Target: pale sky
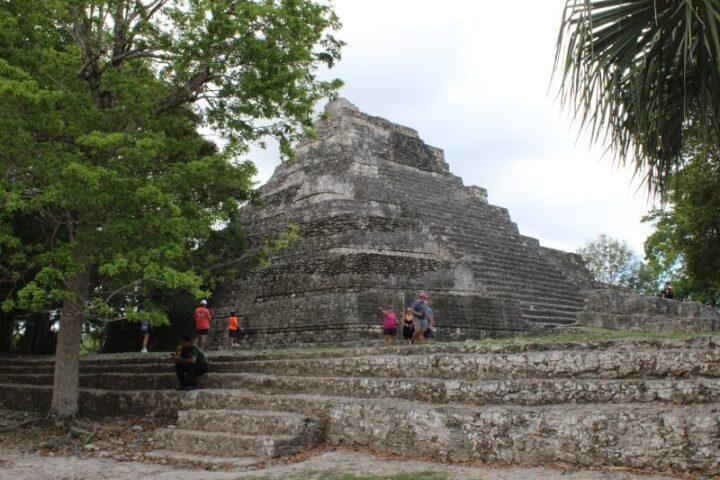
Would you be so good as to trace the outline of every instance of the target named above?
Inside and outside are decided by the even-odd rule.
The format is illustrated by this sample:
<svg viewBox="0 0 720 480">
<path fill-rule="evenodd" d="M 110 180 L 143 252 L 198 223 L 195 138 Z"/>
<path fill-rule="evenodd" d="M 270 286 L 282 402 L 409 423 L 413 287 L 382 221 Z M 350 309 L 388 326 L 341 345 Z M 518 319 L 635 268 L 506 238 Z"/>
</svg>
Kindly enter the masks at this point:
<svg viewBox="0 0 720 480">
<path fill-rule="evenodd" d="M 511 2 L 456 0 L 334 0 L 335 9 L 344 25 L 338 36 L 348 43 L 338 66 L 329 74 L 346 82 L 340 94 L 366 112 L 415 128 L 426 143 L 443 149 L 452 172 L 462 178 L 465 185 L 477 185 L 487 189 L 490 203 L 507 208 L 522 233 L 539 239 L 543 245 L 573 251 L 602 232 L 627 241 L 639 254 L 651 227 L 639 222 L 650 206 L 646 192 L 628 170 L 614 167 L 611 156 L 603 157 L 601 147 L 591 147 L 560 108 L 555 96 L 558 87 L 549 88 L 558 29 L 565 0 L 518 0 Z M 259 169 L 258 182 L 266 182 L 280 159 L 276 149 L 250 152 Z"/>
</svg>

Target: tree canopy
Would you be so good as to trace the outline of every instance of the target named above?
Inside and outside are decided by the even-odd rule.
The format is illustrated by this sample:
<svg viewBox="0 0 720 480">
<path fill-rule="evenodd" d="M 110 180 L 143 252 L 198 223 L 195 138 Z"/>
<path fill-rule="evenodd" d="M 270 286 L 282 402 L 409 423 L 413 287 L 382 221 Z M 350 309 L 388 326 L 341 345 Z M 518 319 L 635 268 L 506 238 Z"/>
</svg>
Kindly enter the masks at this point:
<svg viewBox="0 0 720 480">
<path fill-rule="evenodd" d="M 720 305 L 720 153 L 716 148 L 696 147 L 687 152 L 691 161 L 675 175 L 669 185 L 668 202 L 664 207 L 652 211 L 644 220 L 654 224 L 656 230 L 646 239 L 645 248 L 648 264 L 655 275 L 672 282 L 680 297 L 703 301 L 716 306 Z"/>
<path fill-rule="evenodd" d="M 250 198 L 254 165 L 239 159 L 251 142 L 270 134 L 279 139 L 282 149 L 289 154 L 291 142 L 311 128 L 313 107 L 322 96 L 332 95 L 340 83 L 319 81 L 316 72 L 321 65 L 332 66 L 339 57 L 340 42 L 330 35 L 339 22 L 329 7 L 309 0 L 3 0 L 0 15 L 0 171 L 0 245 L 4 311 L 61 309 L 61 318 L 56 357 L 53 411 L 62 416 L 77 412 L 78 353 L 83 322 L 88 318 L 117 317 L 163 322 L 166 316 L 156 304 L 137 302 L 137 293 L 157 288 L 184 288 L 196 296 L 209 294 L 187 256 L 210 238 L 214 228 L 230 221 L 239 203 Z M 222 148 L 199 133 L 210 128 L 224 139 Z"/>
<path fill-rule="evenodd" d="M 578 249 L 577 252 L 582 258 L 597 282 L 613 287 L 631 287 L 635 286 L 640 263 L 633 251 L 624 240 L 613 239 L 603 232 L 595 240 L 587 242 L 585 246 Z"/>
</svg>

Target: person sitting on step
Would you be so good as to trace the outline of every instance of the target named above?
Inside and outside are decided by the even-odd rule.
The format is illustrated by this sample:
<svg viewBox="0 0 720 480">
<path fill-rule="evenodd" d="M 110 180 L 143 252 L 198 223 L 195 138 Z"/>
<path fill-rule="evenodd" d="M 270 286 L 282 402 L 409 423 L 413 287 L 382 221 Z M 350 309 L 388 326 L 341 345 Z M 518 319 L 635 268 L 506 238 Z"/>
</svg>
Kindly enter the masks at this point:
<svg viewBox="0 0 720 480">
<path fill-rule="evenodd" d="M 664 289 L 660 292 L 659 297 L 669 299 L 674 299 L 674 293 L 673 288 L 670 284 L 666 284 Z"/>
<path fill-rule="evenodd" d="M 194 390 L 198 388 L 197 380 L 197 376 L 207 373 L 209 369 L 209 365 L 206 357 L 203 351 L 192 341 L 191 337 L 187 335 L 183 335 L 179 344 L 172 356 L 175 361 L 175 369 L 180 385 L 178 390 Z"/>
</svg>

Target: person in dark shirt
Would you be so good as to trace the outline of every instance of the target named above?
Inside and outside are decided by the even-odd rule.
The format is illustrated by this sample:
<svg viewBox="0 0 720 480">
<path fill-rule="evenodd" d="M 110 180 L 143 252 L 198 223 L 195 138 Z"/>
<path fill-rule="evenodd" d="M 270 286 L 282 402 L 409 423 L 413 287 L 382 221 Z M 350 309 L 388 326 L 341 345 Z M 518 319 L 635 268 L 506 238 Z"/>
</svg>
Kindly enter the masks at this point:
<svg viewBox="0 0 720 480">
<path fill-rule="evenodd" d="M 188 335 L 183 335 L 179 344 L 172 356 L 175 361 L 175 369 L 180 385 L 179 389 L 184 390 L 194 390 L 198 388 L 196 376 L 202 375 L 208 372 L 209 366 L 207 359 L 204 353 L 192 340 Z"/>
<path fill-rule="evenodd" d="M 664 289 L 660 292 L 659 296 L 662 298 L 670 299 L 674 299 L 674 293 L 673 288 L 670 284 L 666 284 Z"/>
</svg>

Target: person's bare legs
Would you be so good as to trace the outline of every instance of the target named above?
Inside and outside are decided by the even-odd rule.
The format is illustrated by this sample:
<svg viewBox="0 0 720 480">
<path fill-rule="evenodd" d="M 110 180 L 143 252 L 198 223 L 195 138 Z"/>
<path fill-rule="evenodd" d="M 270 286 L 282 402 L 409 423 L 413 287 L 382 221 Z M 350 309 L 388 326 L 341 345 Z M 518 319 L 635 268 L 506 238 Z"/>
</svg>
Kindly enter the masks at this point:
<svg viewBox="0 0 720 480">
<path fill-rule="evenodd" d="M 418 339 L 420 339 L 424 340 L 424 329 L 415 329 L 411 342 L 411 344 L 416 343 Z"/>
<path fill-rule="evenodd" d="M 149 332 L 145 332 L 143 335 L 142 346 L 142 350 L 140 351 L 146 352 L 149 341 Z"/>
<path fill-rule="evenodd" d="M 198 335 L 197 344 L 198 342 L 198 347 L 202 350 L 204 350 L 205 341 L 206 335 Z"/>
<path fill-rule="evenodd" d="M 383 345 L 386 346 L 388 345 L 389 336 L 383 333 Z"/>
</svg>

